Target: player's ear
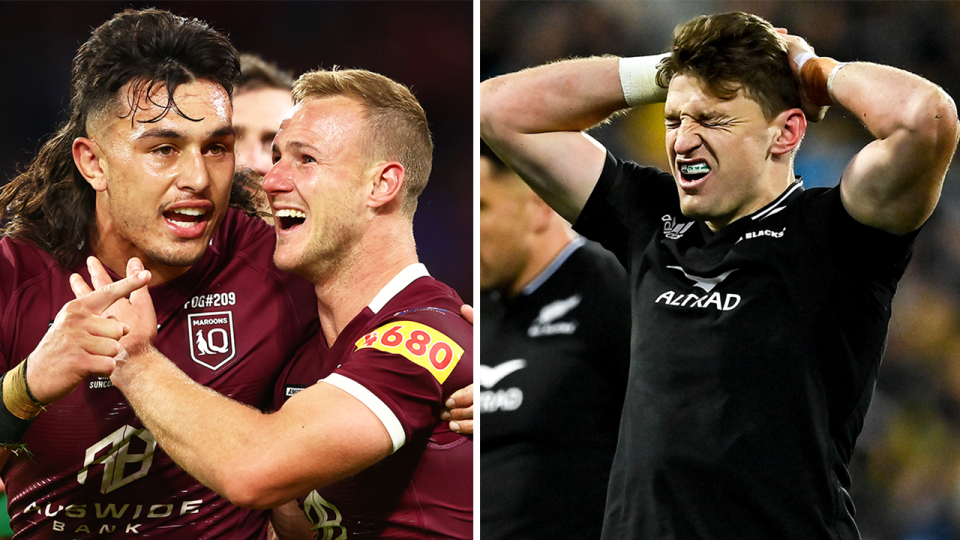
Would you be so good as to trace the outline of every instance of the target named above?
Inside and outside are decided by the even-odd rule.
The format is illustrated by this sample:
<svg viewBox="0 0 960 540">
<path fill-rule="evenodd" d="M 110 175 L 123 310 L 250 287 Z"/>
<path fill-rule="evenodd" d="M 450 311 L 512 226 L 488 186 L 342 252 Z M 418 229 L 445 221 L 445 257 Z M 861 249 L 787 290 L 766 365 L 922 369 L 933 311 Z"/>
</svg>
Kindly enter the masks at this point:
<svg viewBox="0 0 960 540">
<path fill-rule="evenodd" d="M 405 170 L 402 164 L 398 162 L 387 162 L 377 165 L 368 202 L 368 206 L 375 208 L 383 207 L 391 201 L 398 199 L 404 183 L 405 175 Z"/>
<path fill-rule="evenodd" d="M 772 124 L 775 129 L 774 136 L 771 147 L 771 153 L 780 155 L 792 152 L 801 143 L 807 127 L 807 120 L 801 109 L 795 108 L 786 110 L 779 114 Z"/>
<path fill-rule="evenodd" d="M 73 159 L 77 168 L 90 185 L 97 191 L 104 191 L 107 186 L 105 169 L 106 165 L 102 150 L 99 145 L 95 140 L 84 137 L 79 137 L 73 141 L 72 149 Z"/>
</svg>

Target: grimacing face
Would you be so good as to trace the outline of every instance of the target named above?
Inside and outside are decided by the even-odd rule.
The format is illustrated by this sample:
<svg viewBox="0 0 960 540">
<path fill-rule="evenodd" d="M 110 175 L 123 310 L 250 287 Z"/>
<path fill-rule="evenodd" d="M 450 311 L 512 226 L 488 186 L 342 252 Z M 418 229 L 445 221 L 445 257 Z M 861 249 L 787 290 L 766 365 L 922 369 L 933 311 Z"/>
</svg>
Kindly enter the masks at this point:
<svg viewBox="0 0 960 540">
<path fill-rule="evenodd" d="M 141 258 L 150 269 L 174 268 L 173 273 L 181 273 L 200 260 L 213 234 L 227 211 L 234 168 L 234 133 L 231 121 L 232 109 L 229 95 L 222 86 L 207 80 L 196 80 L 178 86 L 173 97 L 178 110 L 195 121 L 185 118 L 172 109 L 159 121 L 147 123 L 163 110 L 152 102 L 167 103 L 166 87 L 155 88 L 152 97 L 140 96 L 140 107 L 132 122 L 126 111 L 104 114 L 91 134 L 103 175 L 89 181 L 97 191 L 98 256 L 124 261 L 133 255 Z M 121 95 L 129 91 L 129 84 L 121 90 Z"/>
<path fill-rule="evenodd" d="M 735 220 L 758 210 L 770 201 L 770 186 L 762 182 L 769 163 L 769 151 L 779 131 L 777 126 L 767 121 L 758 103 L 746 97 L 742 89 L 733 99 L 721 100 L 708 93 L 698 79 L 688 75 L 678 75 L 671 81 L 665 106 L 666 148 L 672 172 L 677 184 L 682 212 L 687 217 L 705 221 L 715 231 Z"/>
<path fill-rule="evenodd" d="M 499 170 L 485 157 L 480 158 L 480 208 L 479 212 L 480 246 L 480 286 L 482 290 L 500 290 L 510 293 L 521 278 L 530 258 L 531 250 L 531 208 L 524 190 L 528 190 L 522 180 L 512 172 Z M 501 178 L 507 174 L 512 178 Z"/>
<path fill-rule="evenodd" d="M 324 275 L 328 268 L 334 267 L 363 233 L 366 221 L 365 189 L 370 175 L 369 160 L 363 150 L 363 131 L 366 127 L 363 106 L 355 100 L 341 96 L 318 98 L 307 98 L 296 105 L 281 125 L 273 146 L 273 166 L 264 178 L 263 187 L 269 197 L 276 221 L 277 243 L 274 259 L 278 268 L 310 277 L 316 274 Z"/>
</svg>

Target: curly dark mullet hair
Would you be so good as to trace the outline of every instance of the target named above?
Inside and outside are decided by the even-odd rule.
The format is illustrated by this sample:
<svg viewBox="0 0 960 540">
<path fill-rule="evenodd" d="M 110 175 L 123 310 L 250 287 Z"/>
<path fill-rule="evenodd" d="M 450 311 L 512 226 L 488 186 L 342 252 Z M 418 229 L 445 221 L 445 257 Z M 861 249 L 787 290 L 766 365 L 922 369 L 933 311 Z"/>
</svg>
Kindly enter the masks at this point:
<svg viewBox="0 0 960 540">
<path fill-rule="evenodd" d="M 69 269 L 79 264 L 87 251 L 89 235 L 95 235 L 95 192 L 76 168 L 72 156 L 72 143 L 78 137 L 87 137 L 87 121 L 91 116 L 111 107 L 124 85 L 133 81 L 133 91 L 128 94 L 130 110 L 125 116 L 134 121 L 139 96 L 150 95 L 155 87 L 165 87 L 169 98 L 162 112 L 150 121 L 158 121 L 172 110 L 179 115 L 172 97 L 178 85 L 198 79 L 210 80 L 220 85 L 231 94 L 240 72 L 239 55 L 227 37 L 197 19 L 187 19 L 158 9 L 125 10 L 94 30 L 90 38 L 79 48 L 72 65 L 70 116 L 42 146 L 27 168 L 0 191 L 0 221 L 3 235 L 34 243 L 52 256 L 61 267 Z M 256 212 L 252 197 L 240 182 L 234 182 L 230 203 L 250 213 Z"/>
</svg>

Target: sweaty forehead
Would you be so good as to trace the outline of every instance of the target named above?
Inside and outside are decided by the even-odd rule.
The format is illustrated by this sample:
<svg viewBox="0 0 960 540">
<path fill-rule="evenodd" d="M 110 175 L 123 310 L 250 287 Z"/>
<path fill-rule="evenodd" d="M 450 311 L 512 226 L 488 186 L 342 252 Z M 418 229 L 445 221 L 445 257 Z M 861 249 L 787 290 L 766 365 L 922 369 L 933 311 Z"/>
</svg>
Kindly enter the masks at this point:
<svg viewBox="0 0 960 540">
<path fill-rule="evenodd" d="M 320 98 L 308 98 L 298 103 L 283 121 L 276 140 L 281 141 L 307 140 L 318 144 L 341 143 L 351 141 L 357 141 L 366 125 L 362 106 L 354 100 L 340 96 Z"/>
<path fill-rule="evenodd" d="M 147 83 L 130 82 L 119 91 L 117 96 L 105 110 L 88 121 L 88 131 L 102 131 L 108 128 L 112 131 L 119 129 L 137 131 L 154 128 L 162 124 L 186 122 L 201 125 L 206 129 L 218 130 L 232 125 L 232 107 L 229 94 L 222 86 L 211 81 L 203 80 L 195 80 L 178 85 L 171 101 L 166 85 L 157 83 L 152 86 Z"/>
</svg>

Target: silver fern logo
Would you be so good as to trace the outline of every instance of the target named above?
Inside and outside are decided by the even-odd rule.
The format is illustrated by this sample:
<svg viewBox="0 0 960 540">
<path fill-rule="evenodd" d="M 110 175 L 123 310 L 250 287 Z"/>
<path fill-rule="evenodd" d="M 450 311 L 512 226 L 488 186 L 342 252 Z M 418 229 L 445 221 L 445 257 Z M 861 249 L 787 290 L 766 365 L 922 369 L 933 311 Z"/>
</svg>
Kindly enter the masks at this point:
<svg viewBox="0 0 960 540">
<path fill-rule="evenodd" d="M 572 310 L 579 305 L 582 299 L 581 295 L 577 294 L 568 298 L 552 302 L 543 307 L 538 316 L 532 323 L 528 330 L 528 335 L 531 337 L 560 334 L 573 334 L 578 326 L 577 321 L 559 321 L 557 320 L 565 316 Z"/>
</svg>

